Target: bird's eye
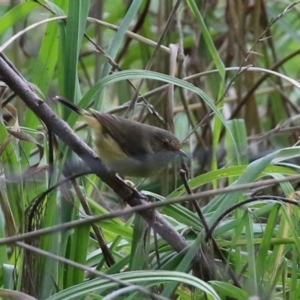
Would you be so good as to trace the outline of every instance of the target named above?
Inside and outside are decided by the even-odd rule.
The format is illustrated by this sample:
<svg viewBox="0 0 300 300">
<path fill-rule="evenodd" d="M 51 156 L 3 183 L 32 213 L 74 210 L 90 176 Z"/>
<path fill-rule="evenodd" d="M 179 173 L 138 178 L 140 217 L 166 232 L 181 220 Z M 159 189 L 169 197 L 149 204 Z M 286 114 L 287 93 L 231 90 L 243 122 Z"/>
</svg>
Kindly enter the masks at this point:
<svg viewBox="0 0 300 300">
<path fill-rule="evenodd" d="M 163 144 L 164 148 L 168 149 L 170 145 L 169 140 L 163 140 Z"/>
</svg>

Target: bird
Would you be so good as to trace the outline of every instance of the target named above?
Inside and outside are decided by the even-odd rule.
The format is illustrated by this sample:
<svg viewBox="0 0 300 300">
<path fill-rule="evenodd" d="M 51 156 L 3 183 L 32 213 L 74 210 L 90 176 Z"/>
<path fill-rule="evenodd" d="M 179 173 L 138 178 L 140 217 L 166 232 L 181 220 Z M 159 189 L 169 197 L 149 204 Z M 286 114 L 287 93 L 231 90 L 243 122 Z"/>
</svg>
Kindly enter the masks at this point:
<svg viewBox="0 0 300 300">
<path fill-rule="evenodd" d="M 93 142 L 102 161 L 109 170 L 122 176 L 146 178 L 157 174 L 167 167 L 168 163 L 175 159 L 178 156 L 182 158 L 187 157 L 186 153 L 181 149 L 181 143 L 174 134 L 166 130 L 150 125 L 127 119 L 103 112 L 100 112 L 90 108 L 89 111 L 83 109 L 72 102 L 60 96 L 53 98 L 70 109 L 82 116 L 84 120 L 90 127 L 92 132 Z"/>
</svg>

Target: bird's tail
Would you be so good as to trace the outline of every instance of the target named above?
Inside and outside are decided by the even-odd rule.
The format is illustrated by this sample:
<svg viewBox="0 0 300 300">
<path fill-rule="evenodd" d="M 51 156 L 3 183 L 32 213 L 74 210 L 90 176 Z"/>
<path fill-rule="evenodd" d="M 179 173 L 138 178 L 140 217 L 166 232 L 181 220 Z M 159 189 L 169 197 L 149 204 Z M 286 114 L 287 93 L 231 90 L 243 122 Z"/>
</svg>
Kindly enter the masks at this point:
<svg viewBox="0 0 300 300">
<path fill-rule="evenodd" d="M 68 100 L 60 96 L 55 96 L 54 99 L 55 100 L 61 103 L 70 109 L 79 114 L 82 115 L 88 113 L 83 109 L 79 107 L 79 106 Z"/>
<path fill-rule="evenodd" d="M 103 128 L 102 130 L 102 127 L 101 122 L 95 113 L 91 113 L 83 109 L 77 105 L 66 99 L 60 96 L 55 96 L 54 100 L 56 100 L 75 112 L 82 116 L 86 123 L 92 128 L 95 133 L 95 136 L 101 136 Z"/>
</svg>

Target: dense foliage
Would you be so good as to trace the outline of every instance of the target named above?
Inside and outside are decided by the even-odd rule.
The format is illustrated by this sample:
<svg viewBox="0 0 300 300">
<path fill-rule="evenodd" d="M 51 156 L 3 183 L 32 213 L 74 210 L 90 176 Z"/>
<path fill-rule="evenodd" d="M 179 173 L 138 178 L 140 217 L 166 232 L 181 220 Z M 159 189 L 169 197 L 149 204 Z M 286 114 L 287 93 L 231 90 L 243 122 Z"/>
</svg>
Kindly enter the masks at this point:
<svg viewBox="0 0 300 300">
<path fill-rule="evenodd" d="M 257 1 L 135 0 L 94 1 L 86 0 L 41 0 L 37 1 L 12 1 L 8 4 L 0 2 L 0 72 L 2 101 L 0 133 L 0 296 L 12 299 L 33 299 L 25 294 L 42 299 L 248 299 L 253 295 L 263 299 L 300 299 L 299 255 L 300 251 L 298 188 L 299 178 L 299 96 L 300 92 L 298 58 L 300 51 L 300 3 L 287 1 Z M 129 178 L 156 211 L 151 222 L 148 203 L 131 208 L 116 187 L 110 186 L 95 174 L 75 175 L 87 170 L 84 160 L 79 159 L 64 133 L 68 128 L 61 127 L 61 135 L 54 130 L 44 116 L 27 107 L 26 97 L 37 95 L 88 144 L 93 146 L 90 132 L 80 117 L 52 99 L 59 94 L 83 107 L 106 111 L 171 130 L 181 140 L 188 157 L 185 162 L 189 169 L 187 181 L 178 161 L 162 173 L 141 181 Z M 4 65 L 20 79 L 20 83 L 11 81 Z M 142 213 L 133 211 L 148 210 L 148 218 Z"/>
</svg>

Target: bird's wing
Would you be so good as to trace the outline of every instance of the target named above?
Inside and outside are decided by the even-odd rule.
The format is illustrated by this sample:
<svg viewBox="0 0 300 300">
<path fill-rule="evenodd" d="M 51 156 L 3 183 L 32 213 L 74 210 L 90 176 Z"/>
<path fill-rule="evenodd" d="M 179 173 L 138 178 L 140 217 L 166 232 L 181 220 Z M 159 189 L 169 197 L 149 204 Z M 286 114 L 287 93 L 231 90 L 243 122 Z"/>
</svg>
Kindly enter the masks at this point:
<svg viewBox="0 0 300 300">
<path fill-rule="evenodd" d="M 106 132 L 116 141 L 127 156 L 140 160 L 144 160 L 146 155 L 149 154 L 148 144 L 149 142 L 146 138 L 145 134 L 144 127 L 151 127 L 144 124 L 124 119 L 105 113 L 100 113 L 96 111 L 91 110 L 93 116 L 97 118 L 102 125 L 105 133 Z"/>
</svg>

